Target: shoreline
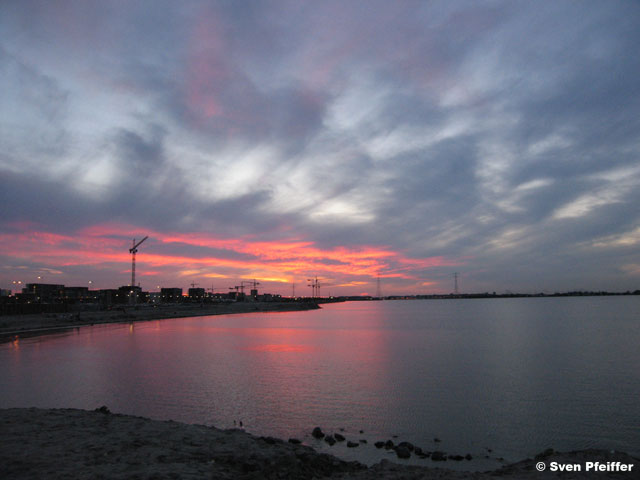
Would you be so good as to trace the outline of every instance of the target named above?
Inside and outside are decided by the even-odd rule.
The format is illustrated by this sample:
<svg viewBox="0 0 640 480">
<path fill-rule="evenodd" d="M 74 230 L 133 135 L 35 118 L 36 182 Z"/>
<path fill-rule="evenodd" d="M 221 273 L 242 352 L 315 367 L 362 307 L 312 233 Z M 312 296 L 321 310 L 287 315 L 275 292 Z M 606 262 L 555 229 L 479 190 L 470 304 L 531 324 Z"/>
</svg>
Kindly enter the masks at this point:
<svg viewBox="0 0 640 480">
<path fill-rule="evenodd" d="M 105 406 L 95 410 L 20 408 L 0 409 L 0 471 L 4 472 L 3 478 L 19 479 L 34 478 L 143 478 L 148 479 L 191 478 L 281 478 L 302 479 L 317 478 L 369 480 L 376 479 L 470 479 L 483 480 L 497 477 L 519 479 L 570 478 L 574 479 L 601 478 L 639 478 L 640 460 L 623 453 L 593 450 L 560 453 L 547 451 L 533 458 L 510 464 L 492 471 L 473 472 L 431 467 L 403 465 L 384 460 L 370 467 L 357 462 L 342 460 L 329 454 L 319 453 L 305 443 L 311 438 L 311 432 L 299 440 L 286 441 L 270 437 L 259 437 L 238 429 L 223 430 L 210 426 L 186 424 L 111 413 Z M 631 471 L 585 472 L 586 461 L 607 464 L 634 465 Z M 551 463 L 583 465 L 582 471 L 564 472 L 537 471 L 535 464 L 542 461 L 550 467 Z"/>
<path fill-rule="evenodd" d="M 147 306 L 123 306 L 116 309 L 104 311 L 85 311 L 69 313 L 49 313 L 0 316 L 0 344 L 9 342 L 21 338 L 41 336 L 65 331 L 71 329 L 100 324 L 113 324 L 201 316 L 269 312 L 305 311 L 321 308 L 317 303 L 309 302 L 235 302 L 233 303 L 207 304 L 186 304 Z"/>
</svg>

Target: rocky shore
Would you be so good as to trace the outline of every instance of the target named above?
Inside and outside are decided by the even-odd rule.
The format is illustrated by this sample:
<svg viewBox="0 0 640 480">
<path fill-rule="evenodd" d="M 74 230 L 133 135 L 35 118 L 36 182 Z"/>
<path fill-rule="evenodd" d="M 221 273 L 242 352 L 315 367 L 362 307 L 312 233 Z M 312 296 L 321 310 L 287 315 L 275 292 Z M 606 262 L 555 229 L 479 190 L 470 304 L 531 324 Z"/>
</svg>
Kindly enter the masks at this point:
<svg viewBox="0 0 640 480">
<path fill-rule="evenodd" d="M 28 315 L 6 315 L 0 316 L 0 343 L 14 340 L 16 336 L 21 337 L 42 335 L 80 326 L 109 323 L 117 323 L 198 316 L 260 312 L 273 312 L 309 310 L 319 308 L 318 304 L 311 302 L 230 302 L 232 303 L 209 304 L 144 305 L 138 306 L 114 306 L 112 310 L 100 311 L 85 311 L 69 313 L 48 313 Z"/>
<path fill-rule="evenodd" d="M 640 460 L 623 453 L 592 450 L 564 453 L 546 451 L 535 458 L 521 461 L 491 472 L 465 472 L 436 468 L 400 465 L 384 460 L 370 467 L 356 462 L 347 462 L 330 455 L 318 453 L 304 444 L 306 439 L 284 441 L 270 437 L 257 437 L 238 429 L 223 430 L 208 426 L 183 424 L 171 421 L 157 421 L 144 418 L 110 413 L 105 406 L 92 411 L 69 409 L 45 409 L 25 408 L 0 410 L 0 478 L 7 479 L 253 479 L 310 479 L 315 478 L 348 479 L 488 479 L 498 477 L 513 479 L 532 479 L 555 478 L 579 479 L 608 478 L 637 479 Z M 561 473 L 536 470 L 536 464 L 542 461 L 549 467 L 552 463 L 582 465 L 598 461 L 607 465 L 634 464 L 632 471 L 598 472 L 575 471 Z"/>
</svg>

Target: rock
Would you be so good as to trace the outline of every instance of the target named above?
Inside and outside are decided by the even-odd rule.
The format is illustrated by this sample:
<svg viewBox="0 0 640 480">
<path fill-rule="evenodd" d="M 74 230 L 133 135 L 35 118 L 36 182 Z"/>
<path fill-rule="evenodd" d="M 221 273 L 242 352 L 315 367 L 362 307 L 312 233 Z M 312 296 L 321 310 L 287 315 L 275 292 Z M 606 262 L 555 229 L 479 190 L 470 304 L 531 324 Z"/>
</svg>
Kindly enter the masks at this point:
<svg viewBox="0 0 640 480">
<path fill-rule="evenodd" d="M 326 444 L 327 443 L 331 446 L 335 444 L 336 443 L 336 439 L 332 436 L 331 435 L 327 435 L 324 440 L 325 440 Z"/>
<path fill-rule="evenodd" d="M 292 444 L 301 444 L 301 441 L 299 439 L 295 438 L 289 438 L 288 442 Z"/>
<path fill-rule="evenodd" d="M 379 449 L 385 446 L 385 442 L 383 441 L 378 441 L 374 443 L 375 447 Z"/>
<path fill-rule="evenodd" d="M 441 442 L 442 441 L 438 438 L 436 437 L 432 440 L 437 443 Z"/>
<path fill-rule="evenodd" d="M 554 453 L 554 449 L 553 448 L 549 448 L 544 451 L 540 453 L 535 456 L 535 460 L 539 460 L 548 457 Z"/>
<path fill-rule="evenodd" d="M 394 442 L 388 439 L 384 445 L 384 447 L 387 449 L 392 449 L 394 446 Z"/>
<path fill-rule="evenodd" d="M 471 458 L 473 458 L 471 454 L 467 453 L 465 456 L 465 459 L 469 461 L 473 459 Z"/>
<path fill-rule="evenodd" d="M 367 444 L 369 442 L 365 439 L 360 439 L 359 442 L 363 444 Z"/>
<path fill-rule="evenodd" d="M 449 459 L 456 461 L 460 461 L 464 459 L 465 458 L 461 455 L 449 455 L 448 458 Z"/>
<path fill-rule="evenodd" d="M 335 440 L 341 442 L 345 440 L 345 437 L 342 435 L 338 433 L 336 433 L 335 435 L 334 433 Z"/>
<path fill-rule="evenodd" d="M 421 455 L 423 454 L 423 450 L 418 446 L 414 446 L 414 453 L 417 455 Z"/>
<path fill-rule="evenodd" d="M 111 414 L 111 413 L 108 407 L 104 405 L 100 407 L 95 409 L 94 411 L 97 412 L 104 414 Z"/>
<path fill-rule="evenodd" d="M 359 445 L 359 443 L 350 441 L 347 442 L 347 447 L 352 448 L 358 447 Z"/>
<path fill-rule="evenodd" d="M 401 442 L 400 442 L 398 446 L 402 447 L 407 448 L 410 452 L 414 450 L 414 446 L 412 443 L 405 441 Z"/>
<path fill-rule="evenodd" d="M 431 454 L 431 459 L 434 461 L 445 461 L 447 460 L 447 456 L 443 453 L 445 452 L 437 451 L 436 451 Z"/>
<path fill-rule="evenodd" d="M 398 458 L 402 458 L 405 459 L 410 458 L 411 454 L 409 450 L 406 447 L 402 446 L 397 446 L 395 449 L 396 454 Z"/>
<path fill-rule="evenodd" d="M 281 442 L 281 440 L 273 437 L 267 436 L 263 437 L 259 437 L 268 444 L 273 445 Z"/>
<path fill-rule="evenodd" d="M 362 434 L 365 432 L 363 430 L 359 430 L 359 433 Z"/>
<path fill-rule="evenodd" d="M 320 427 L 315 427 L 312 432 L 312 436 L 317 439 L 320 439 L 324 437 L 325 435 L 322 431 Z"/>
</svg>

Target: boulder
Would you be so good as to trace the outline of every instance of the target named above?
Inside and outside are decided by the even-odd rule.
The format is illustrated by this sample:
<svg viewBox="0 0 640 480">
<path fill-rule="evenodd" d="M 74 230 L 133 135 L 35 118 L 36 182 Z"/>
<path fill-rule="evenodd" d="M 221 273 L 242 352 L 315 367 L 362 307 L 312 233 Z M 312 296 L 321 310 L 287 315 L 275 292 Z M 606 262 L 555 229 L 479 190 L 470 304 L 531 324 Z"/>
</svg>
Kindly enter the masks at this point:
<svg viewBox="0 0 640 480">
<path fill-rule="evenodd" d="M 350 441 L 347 442 L 347 447 L 352 448 L 358 447 L 359 445 L 359 443 Z"/>
<path fill-rule="evenodd" d="M 396 454 L 398 458 L 406 459 L 410 458 L 411 454 L 409 450 L 406 447 L 398 445 L 395 449 Z"/>
<path fill-rule="evenodd" d="M 378 441 L 374 443 L 375 447 L 379 449 L 385 446 L 385 442 L 383 441 Z"/>
<path fill-rule="evenodd" d="M 262 436 L 264 437 L 259 437 L 268 444 L 273 445 L 282 441 L 274 437 L 268 436 Z"/>
<path fill-rule="evenodd" d="M 294 444 L 301 444 L 301 441 L 299 439 L 295 438 L 289 438 L 288 441 L 289 443 Z"/>
<path fill-rule="evenodd" d="M 394 446 L 394 442 L 390 440 L 387 440 L 384 446 L 387 449 L 392 449 Z"/>
<path fill-rule="evenodd" d="M 325 440 L 326 444 L 327 443 L 331 446 L 335 444 L 336 443 L 336 439 L 332 436 L 331 435 L 327 435 L 324 440 Z"/>
<path fill-rule="evenodd" d="M 445 452 L 436 451 L 431 454 L 431 459 L 434 461 L 445 461 L 447 460 L 447 456 L 443 453 Z"/>
<path fill-rule="evenodd" d="M 401 442 L 400 442 L 398 446 L 402 447 L 407 448 L 410 452 L 414 450 L 414 446 L 412 443 L 405 441 Z"/>
<path fill-rule="evenodd" d="M 337 441 L 341 442 L 345 440 L 345 437 L 342 435 L 338 433 L 335 433 L 334 436 Z"/>
<path fill-rule="evenodd" d="M 544 451 L 536 455 L 534 459 L 537 460 L 543 459 L 550 456 L 554 454 L 554 450 L 553 448 L 549 448 Z"/>
<path fill-rule="evenodd" d="M 312 436 L 317 439 L 320 439 L 324 437 L 325 435 L 322 431 L 320 427 L 315 427 L 312 432 Z"/>
</svg>

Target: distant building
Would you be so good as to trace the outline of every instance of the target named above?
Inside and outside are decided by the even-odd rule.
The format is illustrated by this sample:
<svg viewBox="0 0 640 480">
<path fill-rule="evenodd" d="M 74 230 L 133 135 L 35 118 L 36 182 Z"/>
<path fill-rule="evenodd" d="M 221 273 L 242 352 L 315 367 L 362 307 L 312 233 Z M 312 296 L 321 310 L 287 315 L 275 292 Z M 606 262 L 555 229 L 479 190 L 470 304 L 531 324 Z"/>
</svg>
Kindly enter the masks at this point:
<svg viewBox="0 0 640 480">
<path fill-rule="evenodd" d="M 188 290 L 188 294 L 189 298 L 193 301 L 203 301 L 205 298 L 205 289 L 203 288 L 189 288 Z"/>
<path fill-rule="evenodd" d="M 266 293 L 262 294 L 257 297 L 258 301 L 265 302 L 277 302 L 282 301 L 282 296 L 278 294 L 277 295 Z"/>
<path fill-rule="evenodd" d="M 11 296 L 11 290 L 5 289 L 0 289 L 0 297 L 6 297 Z"/>
<path fill-rule="evenodd" d="M 55 284 L 33 283 L 28 283 L 24 289 L 23 287 L 22 293 L 25 294 L 25 298 L 28 296 L 33 295 L 33 301 L 43 303 L 54 303 L 61 302 L 64 297 L 64 291 L 65 289 L 64 285 Z"/>
<path fill-rule="evenodd" d="M 182 301 L 182 288 L 161 288 L 161 301 L 164 303 L 173 303 Z"/>
<path fill-rule="evenodd" d="M 119 290 L 115 289 L 102 289 L 97 291 L 97 295 L 98 301 L 101 305 L 108 306 L 117 303 Z"/>
<path fill-rule="evenodd" d="M 232 291 L 231 290 L 228 294 L 228 298 L 239 302 L 245 300 L 245 296 L 246 296 L 244 292 Z"/>
<path fill-rule="evenodd" d="M 155 304 L 160 303 L 161 301 L 161 292 L 150 292 L 149 295 L 149 302 Z"/>
<path fill-rule="evenodd" d="M 51 303 L 49 302 L 41 302 L 40 297 L 35 294 L 34 292 L 24 291 L 27 289 L 23 289 L 23 293 L 16 293 L 15 297 L 18 303 L 26 303 L 30 304 L 35 303 Z"/>
<path fill-rule="evenodd" d="M 64 297 L 65 301 L 76 302 L 80 302 L 85 301 L 89 299 L 89 291 L 88 287 L 64 287 Z"/>
<path fill-rule="evenodd" d="M 143 292 L 140 286 L 123 286 L 118 289 L 116 296 L 116 301 L 113 303 L 124 304 L 129 304 L 146 303 L 148 300 L 148 292 Z"/>
</svg>

